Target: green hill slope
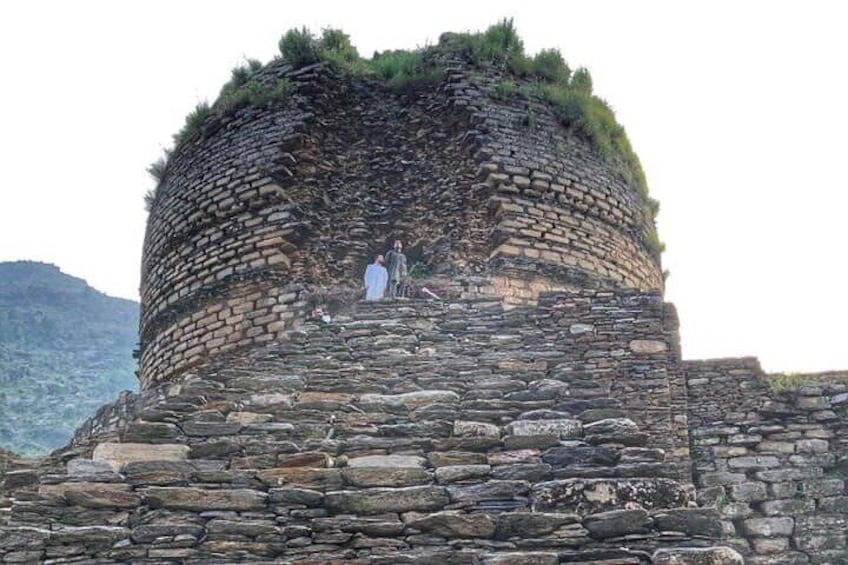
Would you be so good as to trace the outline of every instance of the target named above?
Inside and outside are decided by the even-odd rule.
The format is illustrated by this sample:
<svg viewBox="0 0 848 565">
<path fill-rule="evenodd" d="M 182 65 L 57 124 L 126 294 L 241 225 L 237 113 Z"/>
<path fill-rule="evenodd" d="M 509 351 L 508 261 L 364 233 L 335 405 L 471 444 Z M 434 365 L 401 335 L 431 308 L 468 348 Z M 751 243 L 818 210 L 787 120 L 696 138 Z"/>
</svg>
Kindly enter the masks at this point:
<svg viewBox="0 0 848 565">
<path fill-rule="evenodd" d="M 137 340 L 138 304 L 132 301 L 110 297 L 88 286 L 83 280 L 66 275 L 53 265 L 27 261 L 0 263 L 0 445 L 22 455 L 43 454 L 66 443 L 77 426 L 101 405 L 112 400 L 119 391 L 137 388 L 132 351 Z"/>
</svg>

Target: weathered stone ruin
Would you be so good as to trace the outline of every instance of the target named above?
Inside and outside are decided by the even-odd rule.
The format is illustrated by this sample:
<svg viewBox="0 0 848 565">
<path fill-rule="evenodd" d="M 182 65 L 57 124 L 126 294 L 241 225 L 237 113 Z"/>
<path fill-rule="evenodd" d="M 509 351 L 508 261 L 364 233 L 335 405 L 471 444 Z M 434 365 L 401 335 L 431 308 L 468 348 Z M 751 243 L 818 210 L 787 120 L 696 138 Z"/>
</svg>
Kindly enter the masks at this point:
<svg viewBox="0 0 848 565">
<path fill-rule="evenodd" d="M 72 443 L 42 461 L 8 461 L 0 495 L 0 560 L 4 563 L 162 563 L 547 564 L 846 563 L 848 388 L 830 381 L 781 392 L 770 389 L 755 359 L 682 362 L 675 309 L 663 301 L 660 259 L 649 239 L 654 226 L 643 201 L 614 164 L 559 122 L 547 105 L 527 99 L 493 96 L 500 75 L 450 59 L 437 86 L 400 92 L 377 80 L 347 75 L 324 63 L 296 69 L 279 61 L 258 72 L 260 81 L 288 80 L 292 89 L 286 104 L 271 108 L 246 107 L 229 116 L 208 118 L 201 135 L 176 152 L 151 209 L 142 266 L 141 390 L 104 407 L 78 431 Z M 410 259 L 428 266 L 420 282 L 442 297 L 368 303 L 359 300 L 362 272 L 374 253 L 384 251 L 395 237 L 405 240 Z M 329 324 L 309 317 L 316 305 L 331 313 Z"/>
</svg>

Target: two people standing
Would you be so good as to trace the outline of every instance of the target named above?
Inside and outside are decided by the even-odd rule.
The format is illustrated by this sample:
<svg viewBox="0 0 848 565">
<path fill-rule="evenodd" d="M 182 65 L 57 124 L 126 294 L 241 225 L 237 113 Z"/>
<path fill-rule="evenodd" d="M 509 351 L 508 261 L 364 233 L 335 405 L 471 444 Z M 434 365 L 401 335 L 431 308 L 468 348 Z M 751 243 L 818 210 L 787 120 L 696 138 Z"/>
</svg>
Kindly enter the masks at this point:
<svg viewBox="0 0 848 565">
<path fill-rule="evenodd" d="M 393 248 L 384 255 L 377 255 L 374 262 L 367 267 L 364 279 L 366 290 L 366 300 L 378 300 L 383 298 L 387 288 L 389 297 L 394 299 L 401 295 L 401 285 L 408 274 L 407 259 L 400 240 L 394 240 Z"/>
</svg>

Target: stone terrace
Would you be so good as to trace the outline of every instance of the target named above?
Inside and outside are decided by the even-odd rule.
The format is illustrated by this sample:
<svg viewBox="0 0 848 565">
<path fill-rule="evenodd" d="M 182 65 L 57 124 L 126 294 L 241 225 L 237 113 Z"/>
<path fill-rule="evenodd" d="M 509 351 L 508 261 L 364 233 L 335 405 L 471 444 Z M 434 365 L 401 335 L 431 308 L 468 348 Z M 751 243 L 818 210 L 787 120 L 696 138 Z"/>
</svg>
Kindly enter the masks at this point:
<svg viewBox="0 0 848 565">
<path fill-rule="evenodd" d="M 70 447 L 56 454 L 40 469 L 9 472 L 5 484 L 10 510 L 0 531 L 2 562 L 197 562 L 368 563 L 607 564 L 692 562 L 691 552 L 724 563 L 741 562 L 732 550 L 713 547 L 723 531 L 716 510 L 695 508 L 684 431 L 675 430 L 679 401 L 675 398 L 676 318 L 656 293 L 583 291 L 542 295 L 539 307 L 504 310 L 501 301 L 479 298 L 436 302 L 360 303 L 328 324 L 307 323 L 287 333 L 284 340 L 237 356 L 104 408 Z"/>
</svg>

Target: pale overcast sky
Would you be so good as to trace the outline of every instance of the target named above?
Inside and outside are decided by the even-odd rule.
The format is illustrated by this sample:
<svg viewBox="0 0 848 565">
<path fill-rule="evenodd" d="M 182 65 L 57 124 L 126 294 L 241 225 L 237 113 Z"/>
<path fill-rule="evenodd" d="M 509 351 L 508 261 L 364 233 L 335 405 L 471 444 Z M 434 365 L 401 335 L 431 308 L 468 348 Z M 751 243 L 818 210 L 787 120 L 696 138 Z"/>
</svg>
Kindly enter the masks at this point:
<svg viewBox="0 0 848 565">
<path fill-rule="evenodd" d="M 667 245 L 663 266 L 671 271 L 666 297 L 679 307 L 685 358 L 757 355 L 770 372 L 848 368 L 845 215 L 848 202 L 845 161 L 848 108 L 846 8 L 839 2 L 710 1 L 698 2 L 593 1 L 381 2 L 242 2 L 185 1 L 105 2 L 4 2 L 0 7 L 0 151 L 3 199 L 0 208 L 0 260 L 29 259 L 51 262 L 109 294 L 136 299 L 145 217 L 142 196 L 152 183 L 146 172 L 199 99 L 213 99 L 232 68 L 247 56 L 267 61 L 276 54 L 278 37 L 291 26 L 342 27 L 362 53 L 434 43 L 443 30 L 480 30 L 502 17 L 514 17 L 529 52 L 558 46 L 570 65 L 590 68 L 597 93 L 611 102 L 642 160 L 652 193 L 662 204 L 658 231 Z"/>
</svg>

